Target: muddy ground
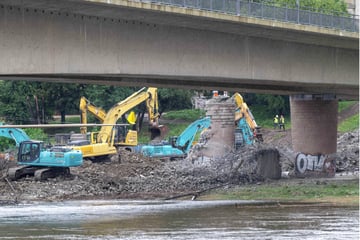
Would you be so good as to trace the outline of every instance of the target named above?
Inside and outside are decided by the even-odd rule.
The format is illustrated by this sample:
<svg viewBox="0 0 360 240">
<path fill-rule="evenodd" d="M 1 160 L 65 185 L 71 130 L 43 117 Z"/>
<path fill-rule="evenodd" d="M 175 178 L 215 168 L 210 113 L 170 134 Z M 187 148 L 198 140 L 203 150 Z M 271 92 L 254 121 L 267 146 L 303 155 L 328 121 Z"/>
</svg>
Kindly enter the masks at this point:
<svg viewBox="0 0 360 240">
<path fill-rule="evenodd" d="M 8 182 L 6 176 L 7 164 L 2 164 L 2 170 L 0 176 L 0 202 L 6 202 L 41 200 L 52 201 L 74 199 L 170 199 L 185 195 L 191 196 L 215 188 L 224 188 L 246 184 L 252 184 L 266 181 L 267 179 L 258 174 L 255 155 L 260 151 L 279 151 L 281 169 L 283 173 L 290 173 L 290 178 L 294 170 L 293 160 L 289 158 L 291 154 L 291 138 L 290 131 L 267 130 L 263 129 L 264 143 L 244 148 L 238 151 L 231 151 L 227 153 L 220 159 L 188 159 L 171 161 L 167 159 L 150 159 L 139 155 L 122 152 L 121 163 L 117 157 L 113 157 L 109 162 L 95 163 L 85 160 L 83 166 L 71 168 L 71 176 L 54 178 L 46 181 L 34 181 L 33 177 L 24 178 L 17 181 Z M 359 130 L 348 133 L 338 135 L 338 147 L 337 170 L 339 172 L 354 174 L 358 176 L 359 158 Z"/>
</svg>

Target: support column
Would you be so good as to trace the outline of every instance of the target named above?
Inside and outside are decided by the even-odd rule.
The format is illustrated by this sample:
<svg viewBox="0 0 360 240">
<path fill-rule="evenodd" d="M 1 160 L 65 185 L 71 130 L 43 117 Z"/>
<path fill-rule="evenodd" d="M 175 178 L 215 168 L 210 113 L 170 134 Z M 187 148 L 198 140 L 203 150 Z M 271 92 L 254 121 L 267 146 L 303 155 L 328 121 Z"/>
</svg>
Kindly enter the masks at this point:
<svg viewBox="0 0 360 240">
<path fill-rule="evenodd" d="M 290 97 L 291 117 L 291 125 L 292 145 L 296 155 L 295 162 L 296 174 L 302 176 L 326 176 L 331 177 L 335 175 L 336 164 L 337 138 L 337 124 L 338 102 L 334 95 L 294 95 Z"/>
</svg>

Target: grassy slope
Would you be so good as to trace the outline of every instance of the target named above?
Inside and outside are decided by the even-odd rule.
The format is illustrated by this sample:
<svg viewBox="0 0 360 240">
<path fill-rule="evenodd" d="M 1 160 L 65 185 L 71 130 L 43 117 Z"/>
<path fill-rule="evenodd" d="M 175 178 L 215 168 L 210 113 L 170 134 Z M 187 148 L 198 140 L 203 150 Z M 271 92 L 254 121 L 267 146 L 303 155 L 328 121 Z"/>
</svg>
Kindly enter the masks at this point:
<svg viewBox="0 0 360 240">
<path fill-rule="evenodd" d="M 350 112 L 354 114 L 347 117 L 338 124 L 338 131 L 341 132 L 347 132 L 352 131 L 359 128 L 359 109 L 356 109 L 353 113 L 352 111 Z M 344 111 L 344 113 L 347 112 L 348 109 L 353 109 L 353 105 L 354 106 L 359 102 L 351 101 L 343 101 L 339 102 L 339 109 L 338 111 L 340 116 Z"/>
<path fill-rule="evenodd" d="M 333 179 L 322 179 L 318 181 L 314 181 L 314 179 L 309 179 L 309 181 L 303 180 L 299 181 L 298 179 L 289 179 L 285 181 L 281 180 L 269 184 L 263 183 L 260 185 L 251 185 L 239 186 L 225 190 L 218 190 L 210 192 L 198 199 L 207 200 L 256 200 L 286 201 L 309 202 L 329 202 L 333 204 L 357 206 L 359 205 L 359 183 L 358 179 L 337 181 Z"/>
</svg>

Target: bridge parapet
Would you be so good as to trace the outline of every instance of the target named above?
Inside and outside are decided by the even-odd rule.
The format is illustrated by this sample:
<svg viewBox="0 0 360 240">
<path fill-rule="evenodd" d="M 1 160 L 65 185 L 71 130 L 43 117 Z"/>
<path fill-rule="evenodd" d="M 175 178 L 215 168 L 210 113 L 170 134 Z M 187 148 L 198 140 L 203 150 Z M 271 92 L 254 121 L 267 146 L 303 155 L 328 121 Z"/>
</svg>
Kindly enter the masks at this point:
<svg viewBox="0 0 360 240">
<path fill-rule="evenodd" d="M 215 12 L 219 12 L 232 15 L 252 17 L 264 19 L 274 20 L 293 23 L 305 25 L 310 25 L 343 30 L 354 32 L 359 32 L 359 16 L 347 13 L 334 12 L 330 13 L 325 13 L 308 9 L 290 6 L 291 7 L 283 7 L 271 5 L 261 2 L 262 3 L 239 0 L 218 0 L 220 1 L 212 0 L 176 0 L 129 0 L 132 1 L 162 4 L 188 8 L 198 9 Z"/>
</svg>

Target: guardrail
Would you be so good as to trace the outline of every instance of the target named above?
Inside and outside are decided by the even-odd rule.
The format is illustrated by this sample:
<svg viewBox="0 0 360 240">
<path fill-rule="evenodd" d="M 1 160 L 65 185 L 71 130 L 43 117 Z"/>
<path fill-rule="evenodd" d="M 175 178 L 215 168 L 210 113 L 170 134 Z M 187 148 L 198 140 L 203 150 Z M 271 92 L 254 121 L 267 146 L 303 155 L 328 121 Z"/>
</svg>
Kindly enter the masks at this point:
<svg viewBox="0 0 360 240">
<path fill-rule="evenodd" d="M 297 8 L 273 6 L 263 2 L 259 3 L 250 1 L 234 0 L 134 0 L 132 1 L 149 2 L 159 4 L 171 5 L 180 7 L 191 8 L 228 14 L 240 16 L 244 16 L 281 21 L 286 22 L 290 22 L 305 25 L 310 25 L 343 30 L 354 32 L 359 32 L 359 16 L 346 13 L 341 13 L 327 14 L 319 12 Z"/>
</svg>

